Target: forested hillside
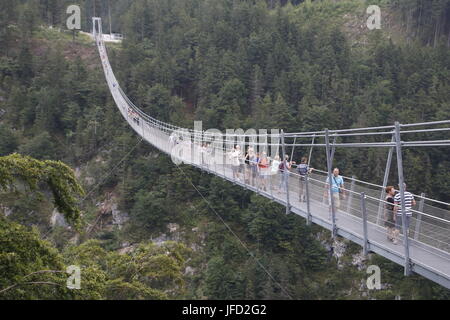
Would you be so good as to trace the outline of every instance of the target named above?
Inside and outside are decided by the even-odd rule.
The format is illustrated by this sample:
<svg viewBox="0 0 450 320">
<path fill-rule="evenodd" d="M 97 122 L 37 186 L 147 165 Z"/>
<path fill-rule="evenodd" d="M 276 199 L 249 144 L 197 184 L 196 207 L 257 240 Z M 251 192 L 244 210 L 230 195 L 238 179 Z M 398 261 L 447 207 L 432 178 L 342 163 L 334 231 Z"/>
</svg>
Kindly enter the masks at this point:
<svg viewBox="0 0 450 320">
<path fill-rule="evenodd" d="M 318 226 L 307 226 L 301 217 L 285 214 L 285 208 L 231 184 L 191 168 L 182 168 L 236 234 L 232 234 L 168 158 L 143 142 L 125 125 L 109 94 L 94 43 L 80 33 L 73 42 L 71 32 L 64 31 L 67 1 L 35 0 L 24 1 L 2 0 L 0 4 L 0 182 L 3 164 L 12 158 L 4 157 L 16 152 L 42 161 L 60 160 L 72 167 L 85 192 L 74 205 L 80 210 L 80 219 L 74 224 L 53 201 L 51 185 L 28 189 L 16 180 L 17 189 L 3 188 L 0 193 L 0 299 L 89 299 L 291 299 L 425 299 L 449 299 L 449 291 L 419 276 L 403 277 L 403 268 L 376 255 L 360 263 L 360 247 L 343 240 L 331 244 L 330 235 Z M 416 122 L 450 119 L 450 0 L 376 0 L 391 21 L 380 30 L 364 30 L 356 39 L 353 24 L 365 25 L 367 2 L 354 0 L 339 1 L 125 0 L 81 0 L 83 30 L 89 31 L 93 14 L 102 16 L 107 32 L 111 15 L 112 31 L 125 35 L 122 45 L 108 45 L 111 62 L 122 87 L 136 105 L 157 119 L 192 128 L 194 119 L 203 121 L 204 128 L 281 128 L 291 132 L 356 127 L 390 125 L 395 121 Z M 404 155 L 406 179 L 410 190 L 450 202 L 450 153 L 448 149 L 427 150 L 408 150 Z M 383 181 L 386 150 L 344 151 L 337 149 L 335 159 L 342 172 L 377 184 Z M 45 284 L 23 285 L 34 281 L 64 283 L 63 276 L 34 273 L 43 270 L 62 270 L 69 265 L 82 265 L 87 285 L 79 291 L 51 290 Z M 365 288 L 365 265 L 376 264 L 382 268 L 383 290 L 370 291 Z M 325 152 L 316 151 L 311 164 L 320 169 L 326 168 Z M 308 151 L 299 147 L 293 154 L 296 161 Z M 330 252 L 330 245 L 346 249 L 342 252 Z M 393 172 L 389 182 L 398 181 Z M 238 240 L 245 242 L 251 255 Z M 260 264 L 275 278 L 269 277 Z"/>
</svg>

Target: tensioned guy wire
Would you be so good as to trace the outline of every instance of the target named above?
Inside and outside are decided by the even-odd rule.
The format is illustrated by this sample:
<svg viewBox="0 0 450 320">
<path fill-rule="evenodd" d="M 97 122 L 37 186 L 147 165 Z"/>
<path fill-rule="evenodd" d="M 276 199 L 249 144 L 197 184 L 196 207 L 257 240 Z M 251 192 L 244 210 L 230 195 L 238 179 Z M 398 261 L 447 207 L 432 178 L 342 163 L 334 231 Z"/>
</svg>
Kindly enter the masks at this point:
<svg viewBox="0 0 450 320">
<path fill-rule="evenodd" d="M 214 208 L 211 204 L 201 192 L 195 185 L 190 178 L 177 163 L 176 166 L 185 177 L 200 196 L 203 200 L 225 226 L 229 231 L 238 241 L 242 246 L 255 261 L 261 268 L 269 277 L 283 292 L 287 297 L 293 300 L 293 298 L 288 292 L 274 277 L 266 268 L 247 246 L 231 228 L 225 221 L 222 217 Z"/>
<path fill-rule="evenodd" d="M 81 201 L 82 202 L 84 202 L 93 192 L 95 190 L 115 171 L 138 146 L 143 140 L 145 138 L 141 137 L 140 137 L 139 141 L 134 145 L 124 157 L 105 175 L 100 178 L 101 179 L 86 195 Z"/>
</svg>

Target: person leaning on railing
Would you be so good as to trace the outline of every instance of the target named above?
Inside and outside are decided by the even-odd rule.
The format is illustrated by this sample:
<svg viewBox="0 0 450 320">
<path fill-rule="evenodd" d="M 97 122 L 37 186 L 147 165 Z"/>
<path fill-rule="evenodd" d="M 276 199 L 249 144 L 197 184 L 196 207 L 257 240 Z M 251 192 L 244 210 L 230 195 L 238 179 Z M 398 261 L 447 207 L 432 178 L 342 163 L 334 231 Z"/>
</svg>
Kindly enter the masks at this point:
<svg viewBox="0 0 450 320">
<path fill-rule="evenodd" d="M 395 195 L 395 188 L 392 186 L 388 186 L 385 190 L 387 195 L 385 201 L 386 201 L 385 205 L 384 216 L 385 222 L 385 226 L 387 229 L 387 239 L 395 244 L 397 244 L 397 240 L 395 238 L 395 211 L 394 213 L 395 205 L 394 197 Z"/>
<path fill-rule="evenodd" d="M 407 232 L 407 234 L 403 236 L 408 236 L 409 232 L 409 228 L 410 220 L 412 213 L 411 208 L 416 205 L 416 202 L 413 195 L 410 192 L 406 191 L 406 183 L 403 184 L 404 188 L 405 212 L 403 215 L 401 203 L 401 193 L 399 192 L 394 196 L 395 205 L 394 209 L 395 215 L 394 214 L 395 220 L 395 224 L 394 239 L 393 241 L 395 245 L 403 225 L 402 220 L 402 215 L 405 219 L 405 225 Z"/>
<path fill-rule="evenodd" d="M 252 168 L 253 164 L 252 162 L 255 156 L 254 148 L 251 146 L 249 146 L 246 153 L 244 158 L 245 168 L 245 172 L 244 174 L 246 179 L 245 183 L 253 185 L 253 175 Z"/>
</svg>

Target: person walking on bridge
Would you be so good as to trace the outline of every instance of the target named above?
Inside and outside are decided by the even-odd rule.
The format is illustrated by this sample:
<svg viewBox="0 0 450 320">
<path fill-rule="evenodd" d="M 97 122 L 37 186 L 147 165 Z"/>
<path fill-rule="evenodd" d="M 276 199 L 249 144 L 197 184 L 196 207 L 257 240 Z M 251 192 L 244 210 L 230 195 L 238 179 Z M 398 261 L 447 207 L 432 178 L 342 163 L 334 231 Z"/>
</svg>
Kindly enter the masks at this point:
<svg viewBox="0 0 450 320">
<path fill-rule="evenodd" d="M 234 180 L 238 179 L 240 178 L 239 174 L 240 164 L 240 148 L 237 144 L 230 153 L 229 157 L 231 161 L 232 172 L 232 176 Z"/>
<path fill-rule="evenodd" d="M 331 191 L 330 188 L 330 182 L 328 177 L 326 181 L 326 186 L 325 197 L 328 198 L 330 193 L 333 198 L 334 210 L 336 212 L 340 209 L 341 199 L 341 194 L 343 194 L 344 182 L 343 178 L 339 174 L 340 172 L 338 168 L 334 168 L 333 173 L 331 177 Z M 332 209 L 330 205 L 330 207 L 330 218 L 331 220 L 331 215 Z M 331 201 L 331 199 L 328 200 Z"/>
<path fill-rule="evenodd" d="M 270 172 L 271 185 L 274 190 L 278 190 L 278 188 L 276 186 L 276 180 L 279 169 L 281 162 L 279 155 L 276 155 L 272 161 L 271 163 Z"/>
<path fill-rule="evenodd" d="M 213 151 L 212 144 L 210 143 L 208 144 L 206 144 L 206 165 L 209 169 L 210 165 L 214 164 Z"/>
<path fill-rule="evenodd" d="M 245 183 L 247 183 L 253 185 L 252 168 L 252 163 L 253 159 L 255 156 L 254 148 L 251 146 L 249 146 L 247 150 L 247 152 L 244 158 L 245 169 L 244 173 Z"/>
<path fill-rule="evenodd" d="M 402 220 L 403 216 L 405 219 L 405 223 L 407 234 L 403 236 L 406 238 L 408 235 L 410 220 L 412 214 L 411 207 L 417 205 L 413 195 L 410 192 L 406 191 L 406 184 L 403 184 L 404 188 L 405 212 L 402 212 L 401 201 L 401 193 L 399 192 L 394 196 L 395 205 L 394 212 L 396 213 L 394 217 L 395 217 L 395 226 L 394 239 L 393 241 L 396 245 L 398 240 L 397 240 L 403 225 Z"/>
<path fill-rule="evenodd" d="M 204 166 L 206 163 L 206 144 L 201 144 L 200 151 L 200 156 L 201 166 Z"/>
<path fill-rule="evenodd" d="M 306 202 L 306 193 L 305 186 L 307 175 L 311 173 L 313 169 L 309 167 L 308 162 L 308 158 L 304 156 L 301 160 L 301 163 L 297 166 L 297 170 L 299 175 L 299 201 L 302 202 Z"/>
<path fill-rule="evenodd" d="M 259 179 L 258 177 L 259 173 L 259 169 L 258 164 L 260 159 L 260 155 L 258 151 L 256 154 L 254 153 L 251 154 L 249 159 L 250 163 L 251 171 L 251 182 L 250 182 L 252 186 L 257 186 L 255 185 L 259 184 Z"/>
</svg>

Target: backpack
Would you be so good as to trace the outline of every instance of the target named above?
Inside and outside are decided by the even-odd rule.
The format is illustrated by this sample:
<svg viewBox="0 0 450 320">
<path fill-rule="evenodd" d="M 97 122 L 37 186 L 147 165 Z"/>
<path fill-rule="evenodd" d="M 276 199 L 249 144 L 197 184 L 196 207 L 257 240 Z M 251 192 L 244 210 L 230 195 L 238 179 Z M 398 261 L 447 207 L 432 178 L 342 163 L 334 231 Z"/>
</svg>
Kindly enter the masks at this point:
<svg viewBox="0 0 450 320">
<path fill-rule="evenodd" d="M 305 164 L 300 164 L 298 168 L 298 171 L 301 176 L 306 176 L 308 172 L 308 166 Z"/>
<path fill-rule="evenodd" d="M 279 166 L 279 170 L 283 171 L 284 169 L 284 161 L 282 161 Z"/>
<path fill-rule="evenodd" d="M 260 168 L 266 168 L 268 167 L 267 160 L 268 159 L 264 158 L 260 160 L 259 165 Z"/>
</svg>

